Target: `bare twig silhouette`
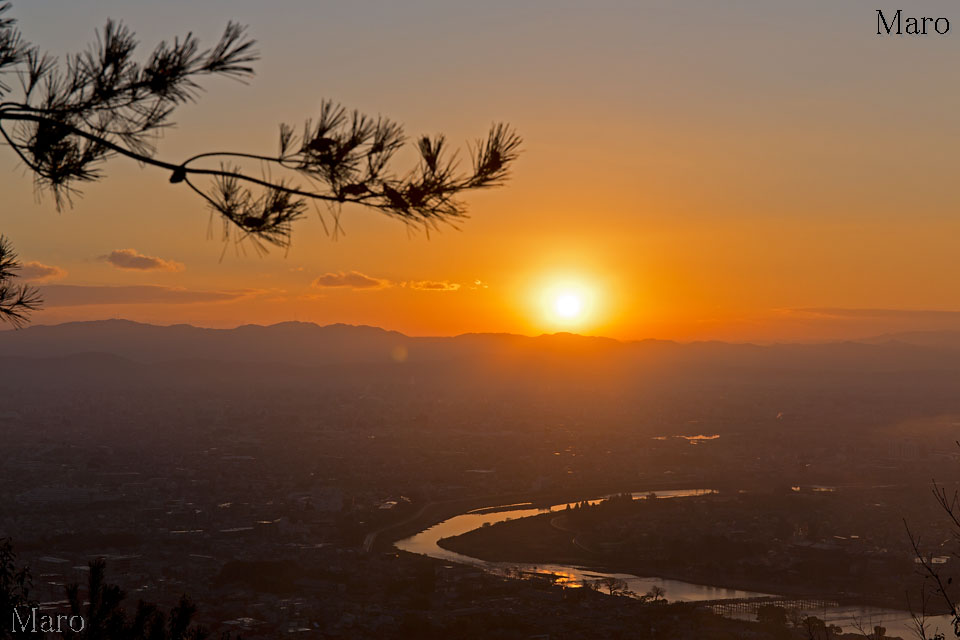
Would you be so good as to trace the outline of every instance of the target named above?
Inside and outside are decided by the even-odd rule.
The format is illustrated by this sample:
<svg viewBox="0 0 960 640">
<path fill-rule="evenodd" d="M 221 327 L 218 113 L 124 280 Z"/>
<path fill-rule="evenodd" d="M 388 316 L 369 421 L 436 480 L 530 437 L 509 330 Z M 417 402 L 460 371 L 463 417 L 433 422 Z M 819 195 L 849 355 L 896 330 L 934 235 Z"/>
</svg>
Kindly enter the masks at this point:
<svg viewBox="0 0 960 640">
<path fill-rule="evenodd" d="M 920 536 L 913 533 L 905 519 L 904 524 L 918 567 L 924 579 L 921 595 L 921 607 L 919 612 L 913 610 L 912 614 L 915 630 L 918 636 L 924 640 L 942 640 L 945 636 L 941 632 L 929 637 L 927 620 L 929 595 L 931 594 L 942 602 L 950 616 L 954 637 L 960 637 L 960 609 L 958 605 L 952 577 L 946 576 L 934 565 L 933 558 L 924 552 Z M 953 528 L 954 539 L 960 539 L 960 494 L 956 491 L 949 495 L 946 488 L 934 481 L 931 489 L 936 502 L 948 519 Z"/>
</svg>

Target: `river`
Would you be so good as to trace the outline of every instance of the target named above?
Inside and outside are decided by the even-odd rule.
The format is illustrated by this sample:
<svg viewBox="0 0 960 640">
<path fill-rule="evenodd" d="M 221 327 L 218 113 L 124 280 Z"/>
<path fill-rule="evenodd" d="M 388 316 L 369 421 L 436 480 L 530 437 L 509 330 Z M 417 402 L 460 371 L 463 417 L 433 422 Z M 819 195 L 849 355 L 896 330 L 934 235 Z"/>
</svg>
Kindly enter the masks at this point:
<svg viewBox="0 0 960 640">
<path fill-rule="evenodd" d="M 696 601 L 758 597 L 776 595 L 693 583 L 656 577 L 645 577 L 628 574 L 605 573 L 578 566 L 497 562 L 490 562 L 444 549 L 437 544 L 440 539 L 462 534 L 490 524 L 566 509 L 568 502 L 541 508 L 534 507 L 529 503 L 499 505 L 478 509 L 449 518 L 395 544 L 398 549 L 443 560 L 477 567 L 489 572 L 505 575 L 551 575 L 558 583 L 579 586 L 587 580 L 615 577 L 626 581 L 631 591 L 640 594 L 646 593 L 654 586 L 662 587 L 669 601 Z M 885 626 L 888 635 L 900 636 L 906 639 L 916 637 L 909 612 L 871 607 L 842 606 L 805 612 L 842 627 L 846 633 L 854 631 L 854 622 L 859 620 L 864 628 L 870 630 L 876 625 Z M 657 499 L 689 497 L 714 493 L 707 489 L 656 491 Z M 939 629 L 950 636 L 952 632 L 949 615 L 928 619 L 929 632 Z M 631 494 L 636 498 L 647 496 L 651 492 L 638 492 Z M 604 496 L 588 501 L 593 505 L 609 496 Z"/>
</svg>

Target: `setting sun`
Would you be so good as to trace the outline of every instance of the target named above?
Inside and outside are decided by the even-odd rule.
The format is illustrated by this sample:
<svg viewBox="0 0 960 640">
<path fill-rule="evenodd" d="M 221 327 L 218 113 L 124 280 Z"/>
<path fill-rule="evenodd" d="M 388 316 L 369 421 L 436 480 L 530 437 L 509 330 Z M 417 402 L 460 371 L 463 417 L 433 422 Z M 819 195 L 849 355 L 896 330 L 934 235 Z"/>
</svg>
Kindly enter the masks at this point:
<svg viewBox="0 0 960 640">
<path fill-rule="evenodd" d="M 544 329 L 551 330 L 583 332 L 595 325 L 600 314 L 600 285 L 594 279 L 583 274 L 554 274 L 536 283 L 532 283 L 534 294 L 531 300 L 536 306 L 536 314 L 539 318 L 538 324 Z"/>
<path fill-rule="evenodd" d="M 566 293 L 557 297 L 554 308 L 558 315 L 565 318 L 574 318 L 581 314 L 582 308 L 582 301 L 578 295 L 570 293 Z"/>
</svg>

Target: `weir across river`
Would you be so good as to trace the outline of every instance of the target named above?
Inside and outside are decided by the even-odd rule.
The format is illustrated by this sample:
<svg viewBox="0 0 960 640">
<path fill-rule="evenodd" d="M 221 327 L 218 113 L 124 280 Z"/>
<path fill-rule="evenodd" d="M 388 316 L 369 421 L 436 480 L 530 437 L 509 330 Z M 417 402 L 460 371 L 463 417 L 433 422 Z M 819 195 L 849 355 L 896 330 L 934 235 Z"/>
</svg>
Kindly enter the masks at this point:
<svg viewBox="0 0 960 640">
<path fill-rule="evenodd" d="M 763 596 L 744 598 L 695 601 L 690 603 L 699 608 L 707 608 L 720 615 L 730 616 L 740 614 L 755 614 L 761 606 L 770 605 L 790 610 L 796 610 L 812 612 L 840 606 L 840 602 L 835 599 L 801 598 L 795 598 L 775 596 Z"/>
</svg>

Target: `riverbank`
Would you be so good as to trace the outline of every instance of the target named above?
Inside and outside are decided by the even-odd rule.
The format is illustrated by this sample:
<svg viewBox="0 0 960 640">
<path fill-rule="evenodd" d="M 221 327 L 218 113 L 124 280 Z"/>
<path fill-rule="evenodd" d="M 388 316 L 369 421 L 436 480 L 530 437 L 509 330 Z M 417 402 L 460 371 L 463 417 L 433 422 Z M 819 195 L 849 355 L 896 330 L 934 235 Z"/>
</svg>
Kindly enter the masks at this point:
<svg viewBox="0 0 960 640">
<path fill-rule="evenodd" d="M 897 564 L 896 569 L 866 561 L 846 559 L 845 570 L 867 568 L 856 578 L 793 570 L 776 571 L 765 565 L 746 562 L 737 563 L 731 557 L 725 562 L 710 557 L 701 562 L 676 562 L 665 559 L 665 551 L 652 542 L 650 548 L 641 553 L 605 544 L 573 527 L 562 512 L 527 517 L 482 528 L 436 541 L 442 549 L 487 562 L 574 566 L 597 572 L 648 576 L 731 589 L 801 598 L 826 598 L 844 604 L 902 610 L 907 609 L 903 588 L 909 578 Z M 841 552 L 821 552 L 813 547 L 807 547 L 793 553 L 805 553 L 807 566 L 818 567 L 843 557 Z M 861 588 L 824 590 L 827 584 L 855 584 Z M 768 558 L 768 550 L 758 548 L 756 556 Z"/>
<path fill-rule="evenodd" d="M 420 505 L 415 513 L 399 520 L 388 524 L 368 533 L 363 544 L 366 551 L 390 551 L 396 542 L 416 534 L 450 518 L 461 514 L 499 511 L 524 508 L 545 509 L 557 504 L 575 503 L 586 500 L 594 500 L 622 491 L 622 485 L 606 484 L 597 484 L 586 487 L 566 488 L 532 493 L 501 493 L 431 501 Z M 702 486 L 702 482 L 692 480 L 685 482 L 681 479 L 676 482 L 644 485 L 643 492 L 692 489 Z"/>
</svg>

